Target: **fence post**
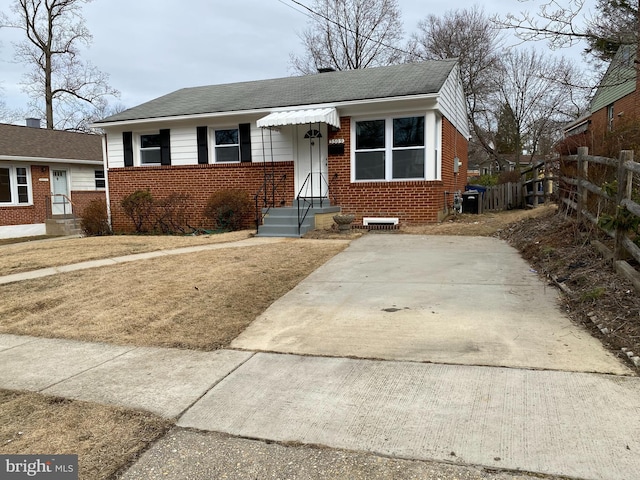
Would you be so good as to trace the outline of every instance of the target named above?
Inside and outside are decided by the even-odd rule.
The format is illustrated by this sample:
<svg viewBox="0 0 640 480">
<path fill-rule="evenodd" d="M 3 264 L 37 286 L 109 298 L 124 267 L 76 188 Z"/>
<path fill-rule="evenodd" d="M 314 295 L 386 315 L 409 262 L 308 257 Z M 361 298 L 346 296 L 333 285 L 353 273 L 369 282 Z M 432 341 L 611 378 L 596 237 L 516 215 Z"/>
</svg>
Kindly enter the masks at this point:
<svg viewBox="0 0 640 480">
<path fill-rule="evenodd" d="M 540 172 L 539 167 L 539 165 L 536 165 L 533 171 L 533 179 L 532 188 L 533 198 L 532 202 L 533 208 L 537 208 L 539 200 L 538 199 L 539 177 Z"/>
<path fill-rule="evenodd" d="M 543 188 L 544 196 L 544 202 L 547 206 L 551 200 L 553 193 L 553 181 L 551 169 L 550 165 L 549 165 L 545 159 Z"/>
<path fill-rule="evenodd" d="M 632 175 L 626 168 L 625 163 L 633 161 L 633 151 L 629 150 L 622 150 L 620 154 L 618 166 L 617 177 L 616 208 L 616 216 L 621 213 L 623 199 L 631 199 L 632 189 Z M 616 232 L 613 262 L 623 258 L 624 255 L 623 238 L 627 233 L 626 229 L 621 226 L 619 221 L 616 224 Z"/>
<path fill-rule="evenodd" d="M 588 162 L 585 158 L 588 154 L 588 147 L 578 147 L 578 167 L 576 176 L 578 181 L 577 188 L 577 218 L 578 224 L 582 224 L 583 218 L 582 210 L 587 206 L 587 191 L 582 184 L 582 180 L 588 178 Z"/>
</svg>

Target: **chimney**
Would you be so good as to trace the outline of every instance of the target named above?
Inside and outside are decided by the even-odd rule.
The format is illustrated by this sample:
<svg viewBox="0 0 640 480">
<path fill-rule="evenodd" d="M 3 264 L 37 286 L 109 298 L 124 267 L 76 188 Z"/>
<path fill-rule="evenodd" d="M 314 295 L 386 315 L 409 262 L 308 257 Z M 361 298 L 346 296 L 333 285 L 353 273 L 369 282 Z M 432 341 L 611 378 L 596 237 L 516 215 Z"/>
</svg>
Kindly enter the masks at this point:
<svg viewBox="0 0 640 480">
<path fill-rule="evenodd" d="M 330 67 L 320 67 L 322 68 L 318 68 L 318 73 L 328 73 L 337 71 L 334 68 Z"/>
<path fill-rule="evenodd" d="M 36 128 L 41 128 L 41 120 L 38 118 L 26 118 L 26 125 L 27 127 Z"/>
</svg>

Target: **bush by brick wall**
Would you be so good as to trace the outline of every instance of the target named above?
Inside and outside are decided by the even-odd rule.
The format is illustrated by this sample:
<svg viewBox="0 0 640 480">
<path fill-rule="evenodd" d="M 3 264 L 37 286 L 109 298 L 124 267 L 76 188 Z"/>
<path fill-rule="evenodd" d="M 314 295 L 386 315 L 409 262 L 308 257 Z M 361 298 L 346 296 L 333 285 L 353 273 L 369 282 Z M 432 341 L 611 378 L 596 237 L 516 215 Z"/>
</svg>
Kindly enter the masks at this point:
<svg viewBox="0 0 640 480">
<path fill-rule="evenodd" d="M 82 217 L 84 211 L 92 200 L 106 200 L 106 193 L 103 191 L 71 191 L 71 201 L 73 202 L 74 214 L 79 217 Z"/>
<path fill-rule="evenodd" d="M 176 166 L 131 167 L 110 169 L 108 173 L 110 193 L 110 204 L 112 219 L 112 228 L 117 232 L 134 232 L 134 226 L 124 213 L 120 205 L 123 198 L 137 190 L 149 190 L 155 199 L 164 198 L 175 192 L 188 195 L 190 204 L 186 210 L 190 226 L 210 228 L 203 214 L 204 208 L 210 195 L 217 190 L 229 188 L 243 188 L 252 196 L 258 192 L 264 181 L 264 163 L 238 163 L 236 164 L 219 164 Z M 287 178 L 284 188 L 286 193 L 285 198 L 289 201 L 294 198 L 294 175 L 293 162 L 275 162 L 273 166 L 276 179 L 286 174 Z M 266 163 L 268 172 L 271 173 L 272 164 Z"/>
</svg>

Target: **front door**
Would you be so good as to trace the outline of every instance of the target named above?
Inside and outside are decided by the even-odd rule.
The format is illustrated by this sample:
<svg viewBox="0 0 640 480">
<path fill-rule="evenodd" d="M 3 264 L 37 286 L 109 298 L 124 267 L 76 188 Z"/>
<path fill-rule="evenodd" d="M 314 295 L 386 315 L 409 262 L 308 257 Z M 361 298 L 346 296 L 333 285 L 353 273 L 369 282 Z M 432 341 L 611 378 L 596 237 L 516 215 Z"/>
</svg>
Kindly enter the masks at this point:
<svg viewBox="0 0 640 480">
<path fill-rule="evenodd" d="M 69 191 L 67 179 L 67 170 L 52 170 L 52 215 L 63 215 L 71 213 L 71 206 L 69 202 Z"/>
<path fill-rule="evenodd" d="M 297 154 L 295 166 L 296 172 L 296 196 L 308 198 L 311 197 L 326 197 L 328 194 L 327 162 L 328 157 L 327 146 L 327 128 L 326 124 L 308 124 L 306 125 L 297 125 Z"/>
</svg>

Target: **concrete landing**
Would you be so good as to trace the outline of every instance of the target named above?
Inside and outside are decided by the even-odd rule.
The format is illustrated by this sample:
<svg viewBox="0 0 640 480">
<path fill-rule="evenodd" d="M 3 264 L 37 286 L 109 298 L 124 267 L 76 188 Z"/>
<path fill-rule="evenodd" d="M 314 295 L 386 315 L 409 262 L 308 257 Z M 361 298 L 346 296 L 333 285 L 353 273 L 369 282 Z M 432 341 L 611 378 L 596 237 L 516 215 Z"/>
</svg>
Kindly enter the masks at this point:
<svg viewBox="0 0 640 480">
<path fill-rule="evenodd" d="M 311 444 L 376 453 L 397 458 L 440 461 L 598 480 L 618 480 L 640 478 L 640 437 L 640 379 L 633 377 L 516 369 L 307 357 L 258 353 L 226 378 L 181 417 L 178 426 L 222 432 L 244 437 Z"/>
</svg>

